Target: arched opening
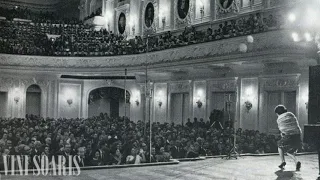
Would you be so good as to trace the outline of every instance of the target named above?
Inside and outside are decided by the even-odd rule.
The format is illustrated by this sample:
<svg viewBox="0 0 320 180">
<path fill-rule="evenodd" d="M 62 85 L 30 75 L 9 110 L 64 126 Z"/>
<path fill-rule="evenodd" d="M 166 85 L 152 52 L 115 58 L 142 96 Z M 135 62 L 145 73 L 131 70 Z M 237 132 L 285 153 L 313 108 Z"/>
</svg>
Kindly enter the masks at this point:
<svg viewBox="0 0 320 180">
<path fill-rule="evenodd" d="M 26 93 L 26 114 L 40 116 L 41 112 L 41 90 L 39 86 L 37 85 L 32 85 L 28 87 Z"/>
<path fill-rule="evenodd" d="M 97 116 L 101 113 L 107 113 L 109 116 L 114 117 L 130 116 L 130 94 L 127 90 L 126 93 L 126 98 L 124 93 L 124 89 L 119 88 L 115 87 L 104 87 L 92 90 L 89 94 L 88 105 L 88 116 L 90 117 Z"/>
</svg>

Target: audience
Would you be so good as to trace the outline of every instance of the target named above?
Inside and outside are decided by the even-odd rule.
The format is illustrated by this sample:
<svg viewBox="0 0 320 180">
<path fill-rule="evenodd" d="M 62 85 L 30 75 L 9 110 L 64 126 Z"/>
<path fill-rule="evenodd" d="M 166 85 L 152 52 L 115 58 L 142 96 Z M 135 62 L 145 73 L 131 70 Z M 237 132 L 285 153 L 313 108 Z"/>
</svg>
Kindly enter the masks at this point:
<svg viewBox="0 0 320 180">
<path fill-rule="evenodd" d="M 0 53 L 27 55 L 62 56 L 110 56 L 119 55 L 136 54 L 173 48 L 199 43 L 212 41 L 257 33 L 280 28 L 281 22 L 276 18 L 272 14 L 266 17 L 262 17 L 261 13 L 250 14 L 248 18 L 243 17 L 221 23 L 217 29 L 208 28 L 206 31 L 200 31 L 193 27 L 186 27 L 182 33 L 174 35 L 169 31 L 159 35 L 144 38 L 137 36 L 133 39 L 128 40 L 126 36 L 116 34 L 105 29 L 98 31 L 93 30 L 89 25 L 85 25 L 78 21 L 72 20 L 65 20 L 52 13 L 36 13 L 18 7 L 11 10 L 5 9 L 1 9 L 0 16 L 7 16 L 7 20 L 0 21 Z M 32 22 L 20 21 L 13 21 L 13 17 L 23 18 L 32 20 Z M 88 18 L 101 15 L 101 9 L 98 9 L 97 12 L 91 14 Z"/>
<path fill-rule="evenodd" d="M 107 115 L 102 113 L 98 116 L 86 119 L 59 119 L 41 118 L 31 115 L 26 115 L 26 118 L 1 118 L 0 121 L 1 130 L 0 135 L 0 154 L 5 156 L 8 155 L 28 155 L 32 157 L 36 155 L 45 155 L 49 157 L 60 155 L 67 157 L 70 155 L 79 155 L 78 162 L 81 166 L 95 166 L 108 165 L 137 164 L 153 162 L 166 162 L 173 158 L 193 158 L 201 156 L 225 155 L 230 151 L 233 146 L 234 129 L 229 126 L 222 129 L 218 129 L 207 123 L 202 124 L 203 120 L 191 122 L 187 122 L 188 126 L 183 125 L 152 123 L 152 148 L 150 154 L 149 139 L 149 125 L 139 121 L 135 123 L 126 118 L 112 118 Z M 280 137 L 273 135 L 269 135 L 252 130 L 243 130 L 239 128 L 236 133 L 237 143 L 237 147 L 240 153 L 251 153 L 262 154 L 266 153 L 277 152 L 277 141 Z M 312 151 L 314 147 L 306 145 L 304 147 L 304 151 Z M 0 161 L 0 168 L 4 165 Z M 67 167 L 70 162 L 66 162 Z"/>
</svg>

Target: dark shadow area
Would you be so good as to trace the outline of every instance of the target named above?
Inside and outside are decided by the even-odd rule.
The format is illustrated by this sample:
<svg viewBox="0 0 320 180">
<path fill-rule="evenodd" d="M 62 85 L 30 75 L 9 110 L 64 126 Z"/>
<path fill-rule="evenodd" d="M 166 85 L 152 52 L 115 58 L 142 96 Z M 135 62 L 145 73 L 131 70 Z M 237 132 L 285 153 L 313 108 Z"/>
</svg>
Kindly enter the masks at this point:
<svg viewBox="0 0 320 180">
<path fill-rule="evenodd" d="M 303 179 L 297 172 L 293 171 L 287 171 L 279 170 L 274 173 L 278 176 L 276 180 L 303 180 Z"/>
</svg>

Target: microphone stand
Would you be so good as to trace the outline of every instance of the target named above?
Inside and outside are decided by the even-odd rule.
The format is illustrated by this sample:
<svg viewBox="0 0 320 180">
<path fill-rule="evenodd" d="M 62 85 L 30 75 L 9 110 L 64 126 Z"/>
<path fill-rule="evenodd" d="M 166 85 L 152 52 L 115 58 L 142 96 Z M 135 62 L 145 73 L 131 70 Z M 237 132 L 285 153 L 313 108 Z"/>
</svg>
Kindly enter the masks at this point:
<svg viewBox="0 0 320 180">
<path fill-rule="evenodd" d="M 231 150 L 230 150 L 228 154 L 225 158 L 225 159 L 229 159 L 228 160 L 233 158 L 237 159 L 238 155 L 239 156 L 241 155 L 237 152 L 236 141 L 236 135 L 235 120 L 233 123 L 234 132 L 232 133 L 234 133 L 233 138 L 234 136 L 233 141 L 233 146 Z M 230 109 L 231 105 L 232 101 L 231 103 L 231 97 L 230 99 L 231 94 L 229 94 L 228 97 L 228 101 L 226 102 L 226 106 L 228 114 L 228 120 L 231 124 L 231 116 Z"/>
</svg>

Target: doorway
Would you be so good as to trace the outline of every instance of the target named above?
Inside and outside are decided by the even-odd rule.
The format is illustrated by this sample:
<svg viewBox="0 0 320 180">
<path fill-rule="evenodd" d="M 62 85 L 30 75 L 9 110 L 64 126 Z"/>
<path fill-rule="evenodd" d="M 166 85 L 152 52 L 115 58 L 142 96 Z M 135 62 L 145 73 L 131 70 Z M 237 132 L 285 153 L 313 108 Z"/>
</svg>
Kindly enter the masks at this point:
<svg viewBox="0 0 320 180">
<path fill-rule="evenodd" d="M 277 121 L 277 116 L 274 112 L 274 108 L 278 105 L 281 104 L 285 106 L 286 106 L 287 110 L 295 114 L 296 114 L 296 91 L 267 91 L 267 115 L 268 133 L 275 134 L 277 134 L 279 130 L 278 129 Z"/>
<path fill-rule="evenodd" d="M 229 126 L 233 126 L 232 122 L 235 120 L 237 99 L 236 94 L 235 92 L 213 92 L 212 94 L 211 103 L 210 113 L 211 111 L 212 113 L 218 111 L 222 112 L 223 115 L 221 117 L 218 121 L 220 122 L 223 127 Z"/>
<path fill-rule="evenodd" d="M 172 93 L 171 96 L 171 112 L 170 116 L 171 118 L 171 122 L 175 123 L 176 125 L 180 124 L 182 125 L 187 122 L 187 120 L 189 117 L 189 106 L 190 98 L 189 93 Z"/>
<path fill-rule="evenodd" d="M 30 115 L 34 115 L 40 117 L 41 111 L 41 90 L 39 86 L 37 85 L 32 85 L 28 87 L 26 93 L 26 114 Z"/>
<path fill-rule="evenodd" d="M 89 94 L 88 104 L 88 116 L 91 117 L 100 115 L 100 113 L 106 113 L 111 117 L 117 118 L 118 117 L 125 116 L 130 117 L 130 94 L 127 90 L 126 92 L 126 96 L 124 93 L 124 89 L 119 88 L 115 87 L 104 87 L 92 90 Z"/>
</svg>

